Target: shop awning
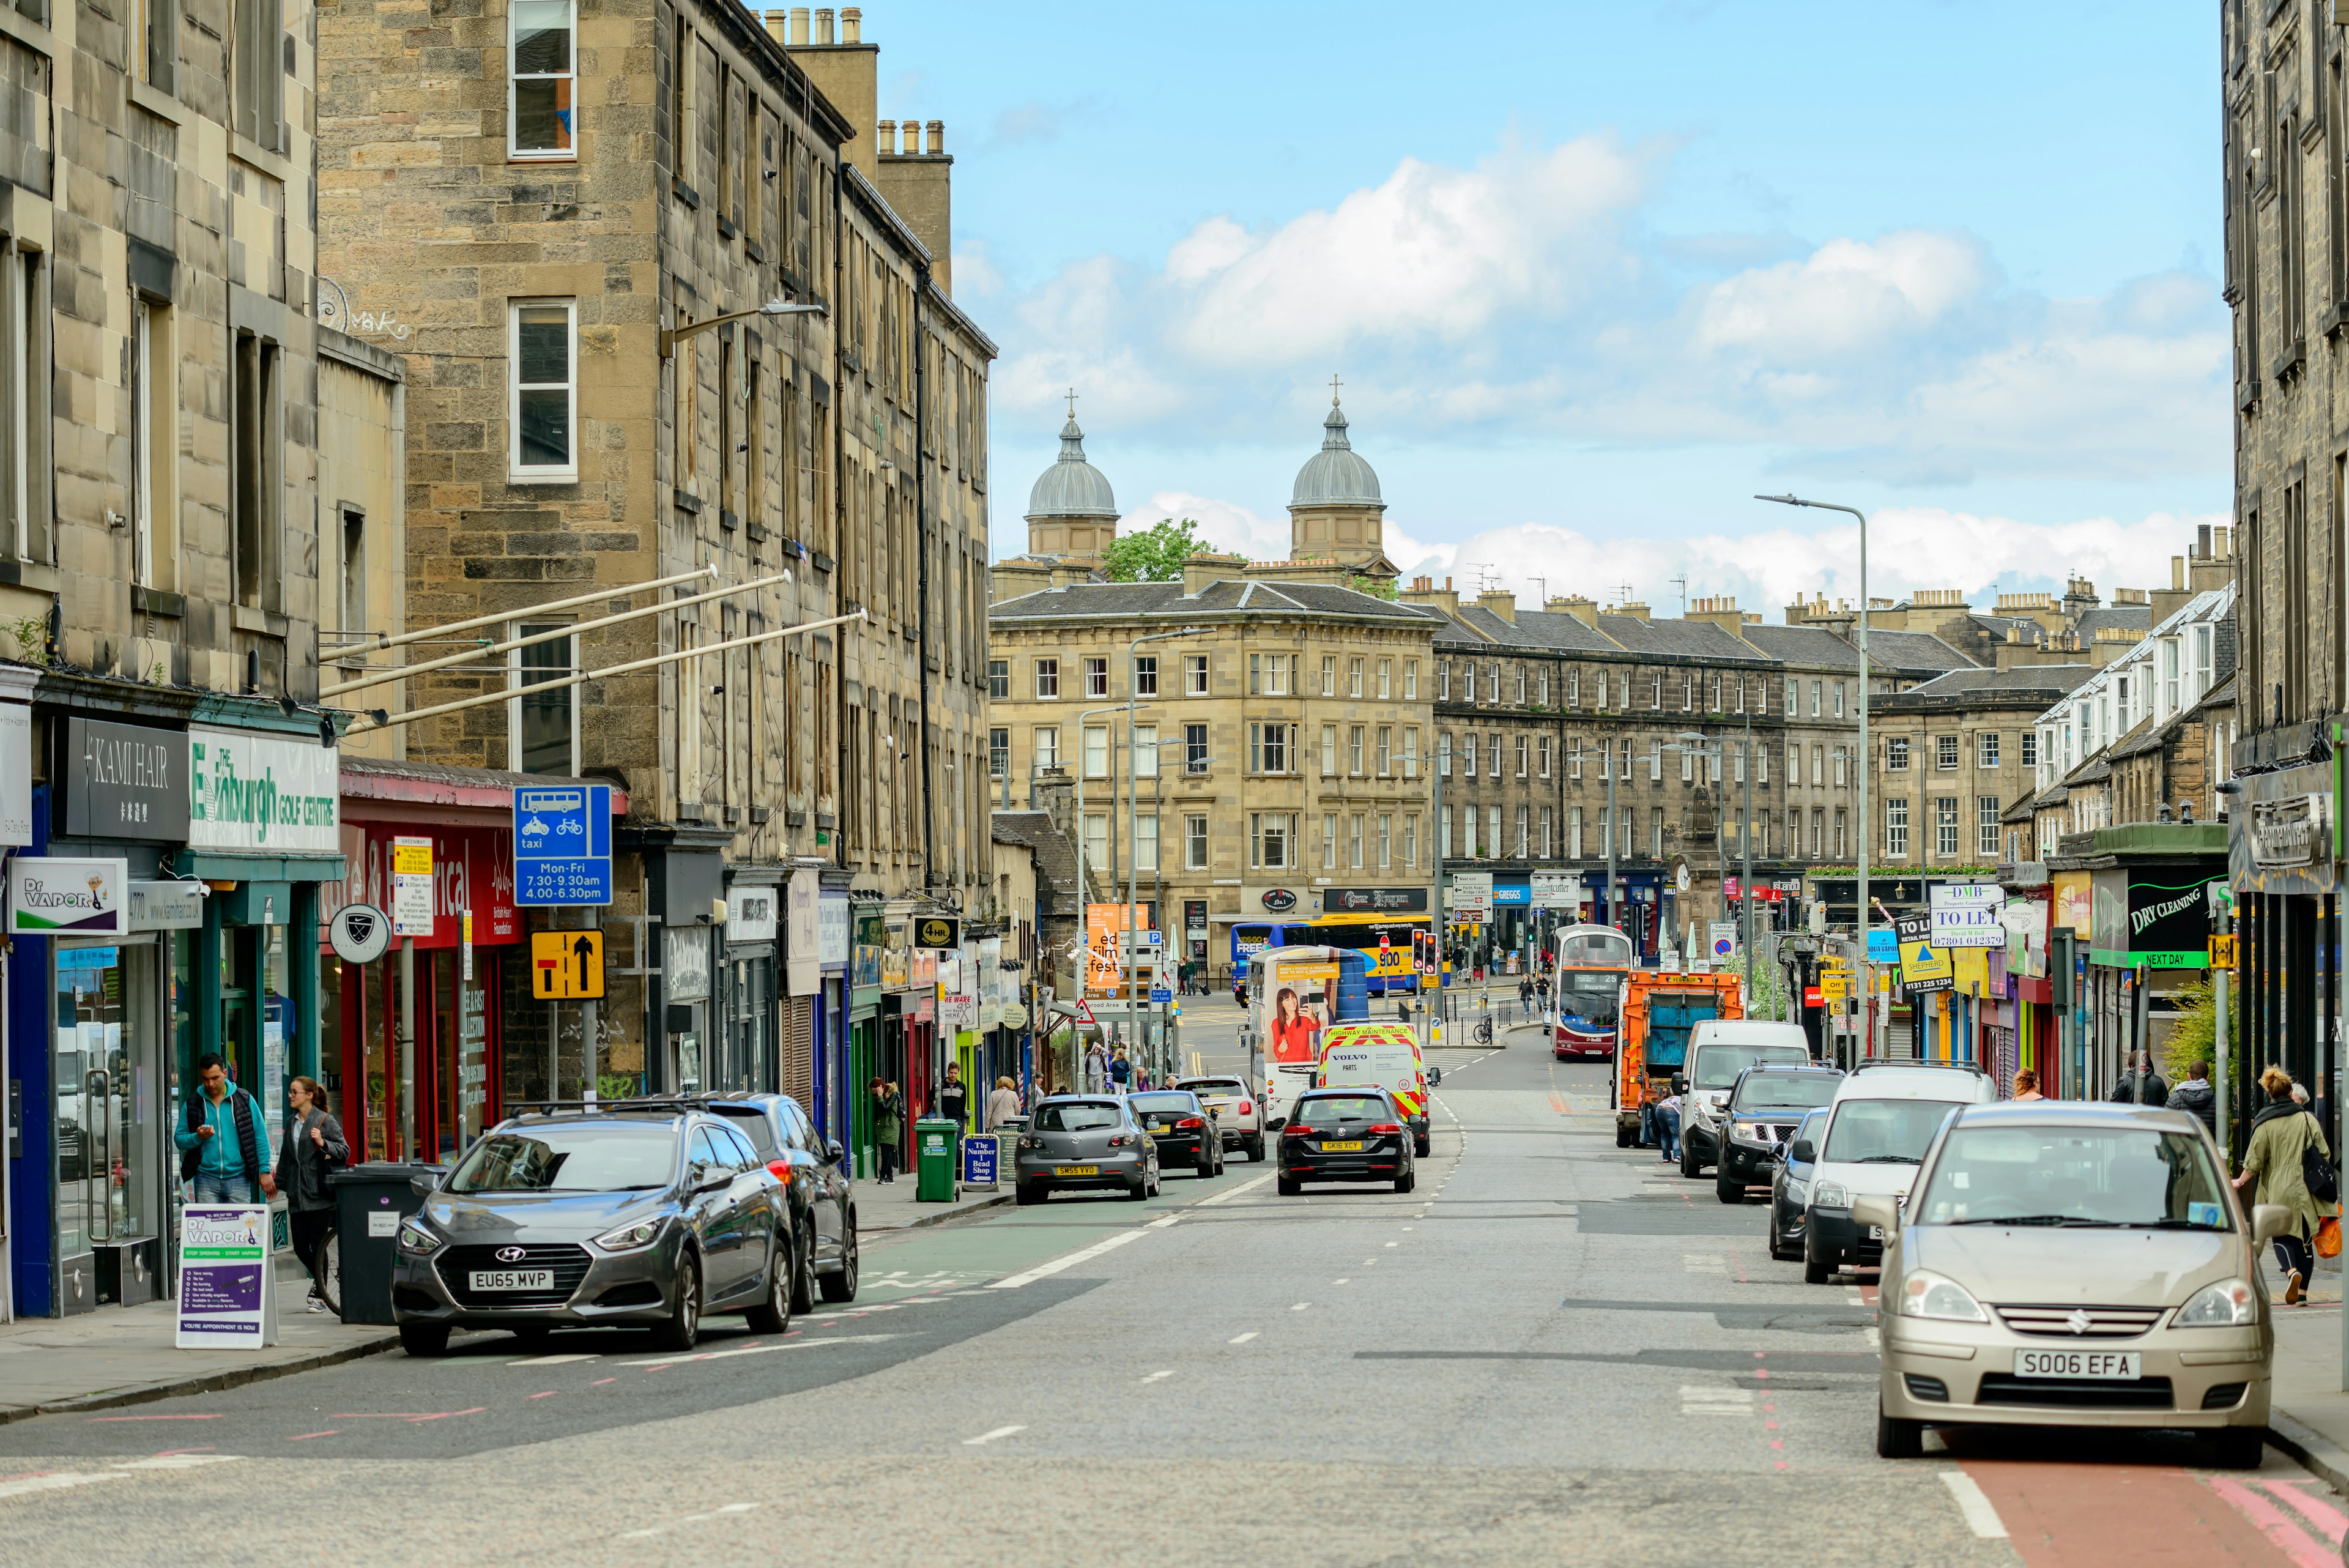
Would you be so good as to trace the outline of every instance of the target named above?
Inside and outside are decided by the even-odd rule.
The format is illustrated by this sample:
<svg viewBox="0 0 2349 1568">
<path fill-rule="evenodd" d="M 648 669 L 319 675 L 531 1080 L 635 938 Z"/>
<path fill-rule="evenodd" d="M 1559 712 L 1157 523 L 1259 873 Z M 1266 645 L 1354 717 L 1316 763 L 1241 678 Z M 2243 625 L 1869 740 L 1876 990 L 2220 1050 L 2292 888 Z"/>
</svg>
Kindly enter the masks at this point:
<svg viewBox="0 0 2349 1568">
<path fill-rule="evenodd" d="M 608 782 L 560 778 L 503 771 L 356 756 L 345 752 L 340 765 L 340 793 L 345 801 L 376 801 L 406 807 L 427 806 L 510 813 L 512 791 L 517 787 L 577 785 Z M 624 787 L 611 784 L 614 815 L 626 815 L 628 799 Z"/>
</svg>

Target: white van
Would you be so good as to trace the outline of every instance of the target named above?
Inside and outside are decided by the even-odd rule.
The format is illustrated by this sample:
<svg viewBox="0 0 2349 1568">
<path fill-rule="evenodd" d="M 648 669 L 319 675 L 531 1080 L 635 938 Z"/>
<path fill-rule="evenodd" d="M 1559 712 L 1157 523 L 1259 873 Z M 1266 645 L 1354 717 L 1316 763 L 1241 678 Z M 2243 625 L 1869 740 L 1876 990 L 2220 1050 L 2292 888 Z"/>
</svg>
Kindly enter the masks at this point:
<svg viewBox="0 0 2349 1568">
<path fill-rule="evenodd" d="M 1755 1064 L 1807 1065 L 1812 1060 L 1807 1035 L 1799 1023 L 1727 1018 L 1697 1023 L 1691 1031 L 1687 1053 L 1680 1140 L 1682 1175 L 1694 1177 L 1719 1161 L 1723 1112 L 1740 1073 Z"/>
<path fill-rule="evenodd" d="M 1414 1145 L 1414 1156 L 1424 1157 L 1430 1153 L 1431 1134 L 1426 1069 L 1412 1026 L 1385 1019 L 1335 1024 L 1323 1033 L 1320 1059 L 1313 1087 L 1323 1088 L 1379 1086 L 1388 1092 L 1404 1113 Z"/>
<path fill-rule="evenodd" d="M 1853 1199 L 1872 1194 L 1905 1200 L 1922 1158 L 1950 1112 L 1962 1106 L 1992 1103 L 1999 1097 L 1995 1082 L 1980 1067 L 1962 1063 L 1873 1059 L 1861 1062 L 1836 1093 L 1819 1144 L 1809 1151 L 1797 1142 L 1789 1158 L 1813 1164 L 1805 1226 L 1804 1259 L 1806 1282 L 1825 1284 L 1838 1269 L 1880 1265 L 1883 1241 L 1878 1228 L 1856 1226 L 1850 1210 Z"/>
</svg>

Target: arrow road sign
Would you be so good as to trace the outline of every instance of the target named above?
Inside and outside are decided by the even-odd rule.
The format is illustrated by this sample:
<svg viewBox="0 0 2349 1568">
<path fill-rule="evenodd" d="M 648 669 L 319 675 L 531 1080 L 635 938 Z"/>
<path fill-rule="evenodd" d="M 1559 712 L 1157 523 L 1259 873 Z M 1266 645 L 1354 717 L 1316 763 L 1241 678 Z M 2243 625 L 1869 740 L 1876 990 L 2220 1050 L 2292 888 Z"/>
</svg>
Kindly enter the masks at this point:
<svg viewBox="0 0 2349 1568">
<path fill-rule="evenodd" d="M 602 933 L 598 931 L 554 930 L 531 933 L 533 994 L 538 1000 L 596 1000 L 605 996 L 605 979 Z"/>
</svg>

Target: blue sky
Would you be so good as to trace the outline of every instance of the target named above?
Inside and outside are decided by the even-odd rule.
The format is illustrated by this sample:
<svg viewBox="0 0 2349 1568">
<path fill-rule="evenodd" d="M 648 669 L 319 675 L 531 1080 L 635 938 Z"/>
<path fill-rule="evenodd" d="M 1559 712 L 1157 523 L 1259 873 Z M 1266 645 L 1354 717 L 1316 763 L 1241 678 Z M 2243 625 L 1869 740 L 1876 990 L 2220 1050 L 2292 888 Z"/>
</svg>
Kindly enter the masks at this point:
<svg viewBox="0 0 2349 1568">
<path fill-rule="evenodd" d="M 1090 450 L 1135 524 L 1170 512 L 1201 516 L 1219 541 L 1265 555 L 1285 549 L 1287 491 L 1340 374 L 1356 446 L 1381 474 L 1392 555 L 1405 566 L 1610 598 L 1625 584 L 1662 609 L 1688 585 L 1774 612 L 1792 591 L 1855 592 L 1848 529 L 1747 498 L 1788 487 L 1877 510 L 1873 587 L 2046 587 L 2068 570 L 2137 587 L 2228 502 L 2227 320 L 2220 300 L 2215 14 L 2189 4 L 1680 4 L 1040 9 L 867 5 L 864 36 L 881 45 L 882 116 L 945 119 L 955 165 L 957 296 L 999 340 L 992 428 L 996 553 L 1021 549 L 1026 487 L 1053 455 L 1061 386 L 1076 383 Z"/>
</svg>

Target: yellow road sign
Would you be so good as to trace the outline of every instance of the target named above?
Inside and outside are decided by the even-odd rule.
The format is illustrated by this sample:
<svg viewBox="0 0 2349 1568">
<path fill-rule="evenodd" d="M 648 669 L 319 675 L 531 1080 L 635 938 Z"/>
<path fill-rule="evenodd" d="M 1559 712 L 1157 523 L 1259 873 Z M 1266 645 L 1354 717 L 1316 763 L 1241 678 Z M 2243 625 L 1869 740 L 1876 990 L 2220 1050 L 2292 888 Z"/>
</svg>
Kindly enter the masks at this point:
<svg viewBox="0 0 2349 1568">
<path fill-rule="evenodd" d="M 603 940 L 600 931 L 554 930 L 531 933 L 533 994 L 537 1000 L 585 1000 L 604 998 L 605 988 Z"/>
<path fill-rule="evenodd" d="M 2237 967 L 2237 936 L 2230 934 L 2211 936 L 2209 940 L 2209 964 L 2214 968 L 2231 969 Z"/>
<path fill-rule="evenodd" d="M 1846 999 L 1850 993 L 1850 977 L 1847 971 L 1828 971 L 1820 973 L 1818 986 L 1824 1001 L 1839 1002 Z"/>
</svg>

